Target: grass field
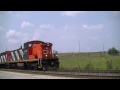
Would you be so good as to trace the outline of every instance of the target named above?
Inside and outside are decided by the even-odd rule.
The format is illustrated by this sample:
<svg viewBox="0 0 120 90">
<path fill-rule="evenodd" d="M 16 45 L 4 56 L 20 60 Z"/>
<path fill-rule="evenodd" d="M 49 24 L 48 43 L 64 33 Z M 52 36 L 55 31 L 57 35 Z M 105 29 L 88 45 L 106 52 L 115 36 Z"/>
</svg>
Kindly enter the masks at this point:
<svg viewBox="0 0 120 90">
<path fill-rule="evenodd" d="M 91 53 L 58 53 L 58 55 L 60 62 L 60 70 L 120 70 L 120 55 L 118 56 L 111 56 L 106 53 L 102 52 L 93 52 Z"/>
</svg>

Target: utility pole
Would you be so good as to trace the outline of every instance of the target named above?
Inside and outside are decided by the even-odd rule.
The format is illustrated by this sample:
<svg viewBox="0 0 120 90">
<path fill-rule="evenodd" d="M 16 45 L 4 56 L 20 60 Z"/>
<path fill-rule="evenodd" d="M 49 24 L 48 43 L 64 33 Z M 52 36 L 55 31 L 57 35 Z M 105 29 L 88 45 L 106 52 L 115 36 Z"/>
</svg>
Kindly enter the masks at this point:
<svg viewBox="0 0 120 90">
<path fill-rule="evenodd" d="M 78 39 L 79 47 L 79 58 L 80 56 L 80 41 Z"/>
<path fill-rule="evenodd" d="M 104 47 L 104 43 L 103 46 L 103 52 L 105 55 Z"/>
<path fill-rule="evenodd" d="M 103 45 L 103 53 L 104 51 L 104 43 Z"/>
</svg>

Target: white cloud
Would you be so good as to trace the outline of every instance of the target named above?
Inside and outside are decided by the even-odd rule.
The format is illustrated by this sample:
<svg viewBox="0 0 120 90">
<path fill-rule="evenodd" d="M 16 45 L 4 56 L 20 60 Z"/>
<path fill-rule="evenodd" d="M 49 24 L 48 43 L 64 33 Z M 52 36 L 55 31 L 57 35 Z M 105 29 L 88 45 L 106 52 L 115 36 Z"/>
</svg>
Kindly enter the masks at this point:
<svg viewBox="0 0 120 90">
<path fill-rule="evenodd" d="M 24 35 L 21 39 L 21 43 L 24 43 L 30 40 L 30 36 L 31 35 L 28 34 Z"/>
<path fill-rule="evenodd" d="M 68 16 L 75 16 L 81 13 L 84 13 L 86 11 L 65 11 L 61 13 L 61 15 Z"/>
<path fill-rule="evenodd" d="M 34 35 L 30 38 L 33 40 L 39 40 L 41 37 L 41 33 L 37 30 L 32 34 Z"/>
<path fill-rule="evenodd" d="M 14 30 L 9 30 L 6 34 L 7 39 L 8 38 L 20 36 L 24 33 L 20 32 L 17 32 Z"/>
<path fill-rule="evenodd" d="M 43 24 L 38 26 L 40 27 L 38 28 L 45 29 L 54 28 L 54 25 L 47 24 Z"/>
<path fill-rule="evenodd" d="M 21 25 L 21 28 L 31 27 L 35 25 L 30 23 L 31 22 L 23 21 Z"/>
<path fill-rule="evenodd" d="M 8 40 L 9 45 L 10 44 L 23 43 L 27 41 L 28 41 L 29 37 L 29 34 L 28 33 L 18 32 L 14 30 L 10 30 L 6 33 L 6 37 Z"/>
<path fill-rule="evenodd" d="M 8 38 L 8 43 L 15 44 L 19 42 L 17 39 L 11 38 L 9 40 Z"/>
<path fill-rule="evenodd" d="M 100 25 L 83 25 L 83 28 L 86 29 L 92 30 L 93 29 L 94 30 L 95 29 L 99 30 L 97 29 L 102 29 L 103 28 L 103 24 L 98 24 Z"/>
</svg>

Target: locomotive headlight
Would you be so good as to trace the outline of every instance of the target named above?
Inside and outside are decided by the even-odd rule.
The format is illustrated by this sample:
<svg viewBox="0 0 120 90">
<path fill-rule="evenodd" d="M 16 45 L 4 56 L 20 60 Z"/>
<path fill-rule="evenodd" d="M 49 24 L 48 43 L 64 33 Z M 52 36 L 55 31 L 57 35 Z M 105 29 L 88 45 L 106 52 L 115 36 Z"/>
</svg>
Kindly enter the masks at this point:
<svg viewBox="0 0 120 90">
<path fill-rule="evenodd" d="M 45 55 L 46 57 L 48 56 L 46 55 Z"/>
</svg>

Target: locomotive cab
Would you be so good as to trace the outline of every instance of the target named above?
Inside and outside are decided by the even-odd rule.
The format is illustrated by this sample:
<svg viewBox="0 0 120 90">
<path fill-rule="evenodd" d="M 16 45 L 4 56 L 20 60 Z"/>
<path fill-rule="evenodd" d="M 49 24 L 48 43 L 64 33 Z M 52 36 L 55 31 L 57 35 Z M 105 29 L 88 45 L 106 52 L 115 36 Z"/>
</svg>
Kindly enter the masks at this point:
<svg viewBox="0 0 120 90">
<path fill-rule="evenodd" d="M 38 59 L 38 65 L 37 63 L 38 66 L 36 67 L 41 68 L 44 70 L 51 69 L 55 68 L 54 69 L 60 68 L 59 67 L 59 63 L 58 58 L 53 56 L 52 51 L 52 43 L 46 42 L 48 43 L 46 43 L 42 41 L 36 41 L 38 40 L 34 41 L 31 41 L 24 44 L 24 52 L 23 56 L 25 60 L 28 59 L 29 60 L 34 59 Z"/>
</svg>

